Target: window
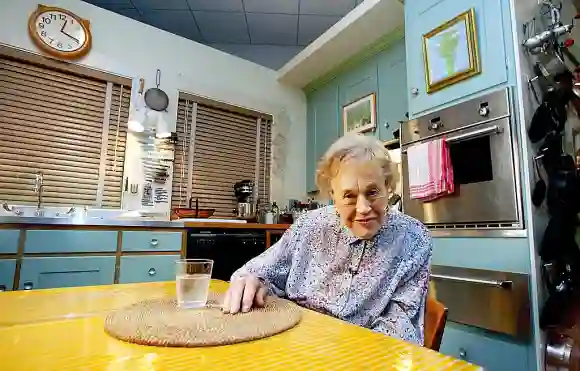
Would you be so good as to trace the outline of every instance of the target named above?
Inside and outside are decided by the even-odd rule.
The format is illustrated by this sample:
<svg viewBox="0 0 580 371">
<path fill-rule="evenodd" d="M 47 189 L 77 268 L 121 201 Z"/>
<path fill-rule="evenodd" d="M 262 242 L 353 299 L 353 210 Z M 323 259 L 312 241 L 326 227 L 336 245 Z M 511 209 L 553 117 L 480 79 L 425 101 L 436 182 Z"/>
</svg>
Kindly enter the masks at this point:
<svg viewBox="0 0 580 371">
<path fill-rule="evenodd" d="M 187 207 L 189 198 L 198 199 L 200 208 L 212 208 L 216 210 L 214 216 L 233 217 L 236 204 L 233 186 L 236 182 L 247 179 L 251 180 L 255 183 L 254 190 L 260 204 L 269 203 L 270 199 L 271 129 L 271 120 L 265 115 L 253 114 L 242 109 L 241 113 L 222 104 L 214 104 L 204 99 L 190 99 L 183 95 L 179 98 L 177 124 L 178 142 L 176 146 L 172 193 L 172 207 Z"/>
<path fill-rule="evenodd" d="M 42 200 L 44 205 L 82 205 L 113 208 L 121 207 L 122 180 L 128 117 L 131 92 L 130 85 L 114 83 L 15 59 L 0 56 L 0 201 L 19 204 L 36 203 L 37 197 L 32 188 L 36 172 L 42 172 L 44 177 L 43 195 Z"/>
</svg>

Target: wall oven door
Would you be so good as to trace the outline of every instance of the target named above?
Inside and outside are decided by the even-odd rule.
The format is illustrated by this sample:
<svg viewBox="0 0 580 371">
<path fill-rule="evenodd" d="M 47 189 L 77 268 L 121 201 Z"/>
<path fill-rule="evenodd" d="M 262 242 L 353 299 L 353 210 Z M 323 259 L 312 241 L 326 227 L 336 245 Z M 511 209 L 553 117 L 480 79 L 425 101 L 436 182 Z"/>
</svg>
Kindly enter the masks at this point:
<svg viewBox="0 0 580 371">
<path fill-rule="evenodd" d="M 521 216 L 518 186 L 519 182 L 515 164 L 514 139 L 511 132 L 509 106 L 497 109 L 507 103 L 507 91 L 504 97 L 491 96 L 476 104 L 469 102 L 441 113 L 435 120 L 445 130 L 415 130 L 422 122 L 416 122 L 414 132 L 429 132 L 429 134 L 403 144 L 402 164 L 403 186 L 403 208 L 406 213 L 420 220 L 425 224 L 432 227 L 471 228 L 481 227 L 492 228 L 521 227 Z M 429 202 L 409 198 L 408 176 L 409 164 L 406 148 L 415 144 L 439 138 L 445 138 L 449 146 L 454 175 L 455 193 Z M 493 111 L 481 112 L 470 113 L 477 107 Z M 430 119 L 424 125 L 432 125 L 434 119 Z"/>
</svg>

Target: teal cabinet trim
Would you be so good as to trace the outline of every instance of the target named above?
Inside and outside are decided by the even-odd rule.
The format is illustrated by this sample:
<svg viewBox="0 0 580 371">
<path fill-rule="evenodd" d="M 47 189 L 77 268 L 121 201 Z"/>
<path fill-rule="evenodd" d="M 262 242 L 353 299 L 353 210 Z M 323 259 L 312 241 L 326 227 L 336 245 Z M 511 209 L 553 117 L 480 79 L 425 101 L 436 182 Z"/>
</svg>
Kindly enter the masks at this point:
<svg viewBox="0 0 580 371">
<path fill-rule="evenodd" d="M 19 230 L 12 230 L 9 229 L 5 230 L 0 230 L 0 254 L 13 254 L 17 253 L 18 248 L 18 244 L 20 232 Z"/>
<path fill-rule="evenodd" d="M 437 265 L 471 268 L 530 274 L 530 266 L 529 243 L 527 238 L 469 238 L 451 237 L 439 238 L 433 238 L 433 247 L 432 264 Z"/>
<path fill-rule="evenodd" d="M 408 72 L 407 76 L 408 84 L 407 90 L 411 119 L 436 109 L 440 109 L 456 101 L 507 83 L 508 79 L 508 66 L 506 50 L 506 37 L 512 38 L 506 35 L 503 13 L 509 11 L 509 2 L 500 0 L 470 0 L 458 1 L 454 0 L 430 1 L 431 6 L 423 4 L 423 0 L 411 0 L 405 2 L 405 31 L 407 64 Z M 432 94 L 426 94 L 425 72 L 423 47 L 423 35 L 470 8 L 474 8 L 480 62 L 482 72 L 478 75 L 452 85 Z M 418 89 L 418 94 L 411 94 L 412 89 Z"/>
<path fill-rule="evenodd" d="M 127 231 L 122 233 L 122 251 L 180 251 L 182 243 L 182 232 L 162 232 L 140 231 Z"/>
<path fill-rule="evenodd" d="M 42 289 L 62 287 L 71 287 L 97 285 L 113 284 L 114 280 L 115 262 L 115 256 L 108 256 L 104 257 L 100 256 L 80 256 L 75 257 L 51 257 L 23 258 L 20 274 L 19 289 Z"/>
<path fill-rule="evenodd" d="M 471 327 L 451 322 L 448 322 L 445 328 L 442 342 L 440 350 L 441 353 L 473 363 L 480 366 L 484 367 L 486 371 L 526 371 L 534 369 L 528 367 L 529 357 L 528 353 L 530 350 L 526 344 L 517 342 L 508 337 Z"/>
<path fill-rule="evenodd" d="M 119 283 L 155 282 L 158 281 L 171 281 L 175 280 L 175 261 L 179 259 L 181 255 L 162 255 L 158 256 L 150 255 L 145 256 L 121 256 Z"/>
<path fill-rule="evenodd" d="M 11 291 L 13 288 L 16 266 L 16 259 L 7 259 L 5 260 L 0 260 L 0 291 Z"/>
<path fill-rule="evenodd" d="M 116 252 L 118 231 L 75 230 L 28 230 L 26 234 L 24 253 L 62 253 L 85 252 Z"/>
</svg>

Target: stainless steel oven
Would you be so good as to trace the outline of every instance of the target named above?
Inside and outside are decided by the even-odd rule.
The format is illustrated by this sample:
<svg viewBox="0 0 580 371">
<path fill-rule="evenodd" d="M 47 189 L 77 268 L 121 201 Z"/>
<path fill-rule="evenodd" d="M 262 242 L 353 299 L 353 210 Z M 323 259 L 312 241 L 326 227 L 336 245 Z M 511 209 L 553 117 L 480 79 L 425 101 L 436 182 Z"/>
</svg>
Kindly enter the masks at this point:
<svg viewBox="0 0 580 371">
<path fill-rule="evenodd" d="M 404 212 L 418 219 L 431 228 L 502 228 L 523 228 L 522 220 L 520 184 L 517 161 L 517 152 L 516 137 L 512 132 L 513 113 L 510 92 L 506 89 L 483 96 L 402 124 L 401 131 L 403 198 L 403 206 Z M 410 198 L 408 179 L 409 160 L 406 151 L 410 146 L 444 137 L 449 146 L 454 175 L 455 193 L 428 202 Z"/>
</svg>

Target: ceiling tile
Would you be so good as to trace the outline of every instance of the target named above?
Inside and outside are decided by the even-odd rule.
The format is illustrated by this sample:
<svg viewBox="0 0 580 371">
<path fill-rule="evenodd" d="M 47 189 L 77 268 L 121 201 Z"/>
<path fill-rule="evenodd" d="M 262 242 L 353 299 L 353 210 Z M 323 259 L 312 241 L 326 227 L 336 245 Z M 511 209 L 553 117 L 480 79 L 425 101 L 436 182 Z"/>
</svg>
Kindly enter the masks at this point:
<svg viewBox="0 0 580 371">
<path fill-rule="evenodd" d="M 245 12 L 268 13 L 293 14 L 298 14 L 299 0 L 244 0 Z"/>
<path fill-rule="evenodd" d="M 344 16 L 355 7 L 355 0 L 334 0 L 330 1 L 326 0 L 300 0 L 300 14 L 323 15 Z"/>
<path fill-rule="evenodd" d="M 247 20 L 252 44 L 283 45 L 296 45 L 297 35 L 298 15 L 280 14 L 247 13 Z"/>
<path fill-rule="evenodd" d="M 142 21 L 150 25 L 181 36 L 194 40 L 199 41 L 202 39 L 198 29 L 194 18 L 189 10 L 150 10 L 148 11 L 143 11 Z"/>
<path fill-rule="evenodd" d="M 243 7 L 242 0 L 187 0 L 192 10 L 215 11 L 243 12 Z"/>
<path fill-rule="evenodd" d="M 224 12 L 198 11 L 193 11 L 194 15 L 204 40 L 210 43 L 249 43 L 250 41 L 244 13 Z"/>
<path fill-rule="evenodd" d="M 134 7 L 130 0 L 85 0 L 85 2 L 100 6 L 113 4 L 115 5 L 124 6 L 128 8 L 132 8 Z"/>
<path fill-rule="evenodd" d="M 133 8 L 132 9 L 124 8 L 120 8 L 122 9 L 111 10 L 118 14 L 123 15 L 123 16 L 137 20 L 141 20 L 141 16 L 137 9 Z"/>
<path fill-rule="evenodd" d="M 342 18 L 338 16 L 307 15 L 300 15 L 299 19 L 298 32 L 298 45 L 308 45 L 329 28 L 334 24 Z"/>
<path fill-rule="evenodd" d="M 138 9 L 143 11 L 150 10 L 166 9 L 167 10 L 190 10 L 186 0 L 135 0 L 131 0 L 134 6 Z"/>
</svg>

